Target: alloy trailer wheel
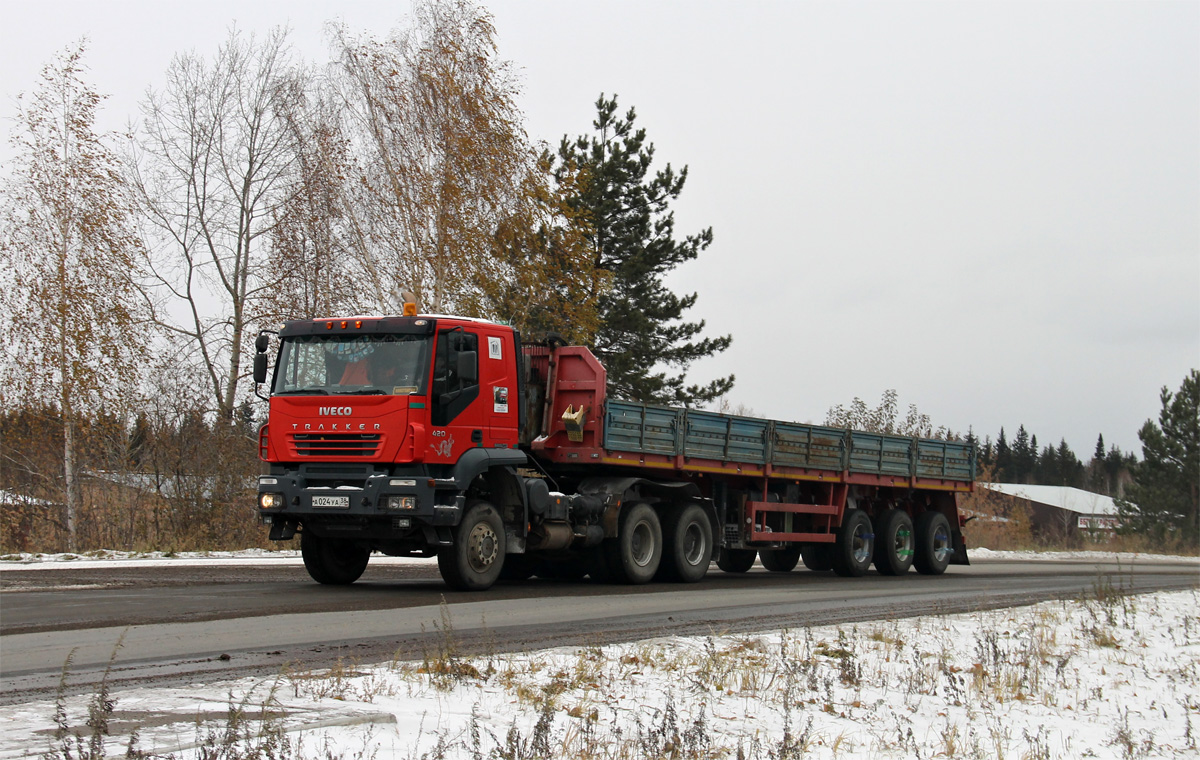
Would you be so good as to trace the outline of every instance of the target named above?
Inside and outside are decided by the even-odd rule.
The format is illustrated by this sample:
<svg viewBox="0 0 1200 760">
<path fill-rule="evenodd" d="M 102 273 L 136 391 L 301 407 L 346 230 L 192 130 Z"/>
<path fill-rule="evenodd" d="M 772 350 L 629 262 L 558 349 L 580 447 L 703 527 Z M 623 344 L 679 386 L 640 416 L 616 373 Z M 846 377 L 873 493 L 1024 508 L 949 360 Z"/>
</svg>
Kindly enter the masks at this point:
<svg viewBox="0 0 1200 760">
<path fill-rule="evenodd" d="M 905 574 L 913 564 L 915 549 L 914 527 L 911 519 L 904 511 L 896 509 L 888 509 L 878 517 L 874 562 L 876 568 L 881 574 L 897 576 Z"/>
<path fill-rule="evenodd" d="M 664 579 L 689 583 L 698 582 L 705 576 L 711 563 L 713 542 L 711 525 L 705 512 L 699 505 L 687 504 L 672 510 L 668 515 L 663 530 L 664 547 L 659 573 Z"/>
<path fill-rule="evenodd" d="M 872 561 L 874 552 L 874 536 L 871 520 L 866 513 L 858 509 L 847 509 L 833 545 L 832 566 L 834 572 L 843 577 L 860 577 L 866 573 Z"/>
<path fill-rule="evenodd" d="M 451 588 L 458 590 L 484 590 L 492 586 L 500 576 L 505 560 L 506 538 L 502 520 L 494 508 L 486 502 L 479 501 L 470 505 L 455 532 L 453 545 L 438 550 L 438 566 L 443 579 Z"/>
<path fill-rule="evenodd" d="M 939 575 L 944 573 L 954 552 L 949 520 L 941 512 L 927 511 L 918 516 L 914 529 L 916 544 L 915 548 L 914 565 L 920 574 Z"/>
<path fill-rule="evenodd" d="M 729 573 L 744 573 L 750 570 L 757 557 L 757 551 L 753 549 L 723 549 L 718 552 L 717 565 L 720 570 Z"/>
<path fill-rule="evenodd" d="M 370 550 L 344 539 L 323 538 L 305 529 L 301 534 L 301 554 L 306 569 L 312 578 L 319 583 L 329 585 L 348 585 L 356 581 L 363 573 L 369 561 Z"/>
<path fill-rule="evenodd" d="M 657 514 L 648 504 L 635 503 L 627 506 L 620 519 L 617 538 L 606 540 L 607 564 L 615 580 L 629 584 L 645 584 L 654 578 L 662 558 L 663 543 L 662 528 Z"/>
</svg>

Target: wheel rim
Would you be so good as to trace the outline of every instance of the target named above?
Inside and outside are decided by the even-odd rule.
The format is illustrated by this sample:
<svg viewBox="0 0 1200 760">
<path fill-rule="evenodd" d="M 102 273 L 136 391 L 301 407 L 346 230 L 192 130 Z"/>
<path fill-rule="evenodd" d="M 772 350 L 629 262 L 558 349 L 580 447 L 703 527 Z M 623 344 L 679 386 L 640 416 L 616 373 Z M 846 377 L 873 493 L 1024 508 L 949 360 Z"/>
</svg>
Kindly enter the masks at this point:
<svg viewBox="0 0 1200 760">
<path fill-rule="evenodd" d="M 630 537 L 631 558 L 636 565 L 640 567 L 648 566 L 654 554 L 655 546 L 653 532 L 648 522 L 643 520 L 637 523 L 634 527 Z"/>
<path fill-rule="evenodd" d="M 861 524 L 854 526 L 851 538 L 851 552 L 855 563 L 861 565 L 870 561 L 871 554 L 871 548 L 865 527 Z"/>
<path fill-rule="evenodd" d="M 468 561 L 473 570 L 477 572 L 484 572 L 495 562 L 498 552 L 498 540 L 495 532 L 489 524 L 481 522 L 475 525 L 470 534 L 468 542 Z"/>
<path fill-rule="evenodd" d="M 944 527 L 939 526 L 934 532 L 932 539 L 932 555 L 938 563 L 944 562 L 952 551 L 948 532 Z"/>
<path fill-rule="evenodd" d="M 688 525 L 683 538 L 683 558 L 688 565 L 698 565 L 703 559 L 706 547 L 703 533 L 699 525 L 694 522 Z"/>
<path fill-rule="evenodd" d="M 902 526 L 896 531 L 893 542 L 894 552 L 897 557 L 902 561 L 906 561 L 912 557 L 914 552 L 912 530 L 906 526 Z"/>
</svg>

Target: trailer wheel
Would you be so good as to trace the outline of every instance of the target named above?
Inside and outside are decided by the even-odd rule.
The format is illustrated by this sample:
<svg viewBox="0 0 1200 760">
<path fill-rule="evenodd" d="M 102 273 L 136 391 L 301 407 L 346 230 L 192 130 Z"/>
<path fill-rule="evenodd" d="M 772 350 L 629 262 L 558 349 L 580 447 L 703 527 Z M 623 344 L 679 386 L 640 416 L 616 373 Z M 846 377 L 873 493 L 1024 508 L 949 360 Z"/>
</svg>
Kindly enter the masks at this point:
<svg viewBox="0 0 1200 760">
<path fill-rule="evenodd" d="M 636 503 L 627 507 L 620 519 L 618 537 L 606 541 L 607 563 L 616 581 L 630 584 L 644 584 L 653 579 L 662 558 L 662 528 L 656 513 L 648 504 Z"/>
<path fill-rule="evenodd" d="M 799 562 L 801 554 L 800 547 L 793 546 L 785 548 L 770 550 L 763 550 L 759 552 L 759 559 L 765 569 L 772 572 L 786 573 L 792 571 Z"/>
<path fill-rule="evenodd" d="M 926 511 L 919 515 L 915 527 L 915 548 L 914 565 L 920 574 L 939 575 L 945 572 L 953 552 L 953 547 L 949 522 L 945 515 L 936 511 Z"/>
<path fill-rule="evenodd" d="M 832 552 L 833 544 L 816 544 L 814 545 L 806 545 L 801 548 L 801 557 L 805 567 L 811 571 L 824 572 L 831 570 L 833 566 Z"/>
<path fill-rule="evenodd" d="M 723 549 L 719 550 L 717 561 L 718 568 L 727 573 L 744 573 L 751 569 L 757 557 L 757 551 L 753 549 Z"/>
<path fill-rule="evenodd" d="M 866 513 L 858 509 L 847 509 L 844 515 L 842 525 L 838 530 L 832 553 L 832 569 L 839 575 L 845 577 L 860 577 L 866 573 L 872 561 L 874 545 L 874 538 L 871 521 Z"/>
<path fill-rule="evenodd" d="M 322 584 L 333 585 L 347 585 L 353 583 L 362 575 L 369 561 L 370 550 L 347 540 L 323 538 L 306 530 L 301 533 L 301 552 L 305 567 L 312 579 Z"/>
<path fill-rule="evenodd" d="M 666 580 L 690 583 L 698 582 L 706 575 L 712 558 L 712 529 L 707 516 L 702 508 L 693 503 L 672 510 L 668 515 L 663 530 L 663 556 L 658 573 Z"/>
<path fill-rule="evenodd" d="M 904 511 L 896 509 L 888 509 L 878 519 L 879 526 L 876 535 L 874 558 L 875 567 L 881 574 L 897 576 L 905 574 L 913 563 L 915 540 L 912 520 Z"/>
<path fill-rule="evenodd" d="M 458 590 L 484 590 L 493 585 L 500 575 L 505 559 L 506 537 L 501 518 L 494 508 L 486 502 L 475 502 L 466 512 L 455 532 L 453 545 L 438 550 L 438 566 L 443 580 L 452 588 Z"/>
</svg>

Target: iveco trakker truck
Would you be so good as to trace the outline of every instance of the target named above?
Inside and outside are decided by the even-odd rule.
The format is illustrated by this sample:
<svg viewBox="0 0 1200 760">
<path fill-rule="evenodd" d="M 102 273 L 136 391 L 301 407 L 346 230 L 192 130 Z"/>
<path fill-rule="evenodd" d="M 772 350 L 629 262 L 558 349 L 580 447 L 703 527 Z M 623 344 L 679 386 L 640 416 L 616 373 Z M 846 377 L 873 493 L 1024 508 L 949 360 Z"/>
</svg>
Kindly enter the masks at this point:
<svg viewBox="0 0 1200 760">
<path fill-rule="evenodd" d="M 361 576 L 373 551 L 392 556 L 435 557 L 443 580 L 457 590 L 484 590 L 501 578 L 560 577 L 638 584 L 657 579 L 692 583 L 704 577 L 713 561 L 725 572 L 746 572 L 757 558 L 768 571 L 789 572 L 802 561 L 809 569 L 859 577 L 873 565 L 882 574 L 942 574 L 949 564 L 968 564 L 956 498 L 974 489 L 975 453 L 967 443 L 896 436 L 618 400 L 607 396 L 606 371 L 588 349 L 556 341 L 524 345 L 518 332 L 503 324 L 461 317 L 417 314 L 411 303 L 402 315 L 289 321 L 276 333 L 278 349 L 270 383 L 269 418 L 259 433 L 259 454 L 269 466 L 258 482 L 258 513 L 274 540 L 290 540 L 299 532 L 303 562 L 314 581 L 349 585 Z M 269 334 L 258 335 L 254 380 L 267 382 Z"/>
</svg>

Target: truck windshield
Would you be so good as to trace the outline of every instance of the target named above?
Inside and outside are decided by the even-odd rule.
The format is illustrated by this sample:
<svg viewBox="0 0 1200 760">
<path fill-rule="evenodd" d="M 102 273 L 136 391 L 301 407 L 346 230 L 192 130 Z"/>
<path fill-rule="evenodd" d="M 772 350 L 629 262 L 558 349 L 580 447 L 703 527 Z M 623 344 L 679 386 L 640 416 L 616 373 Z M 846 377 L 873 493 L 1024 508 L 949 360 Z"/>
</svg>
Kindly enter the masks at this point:
<svg viewBox="0 0 1200 760">
<path fill-rule="evenodd" d="M 431 337 L 415 335 L 362 335 L 353 337 L 316 335 L 312 336 L 291 336 L 283 339 L 273 388 L 274 394 L 313 395 L 354 394 L 425 395 L 426 389 Z"/>
</svg>

